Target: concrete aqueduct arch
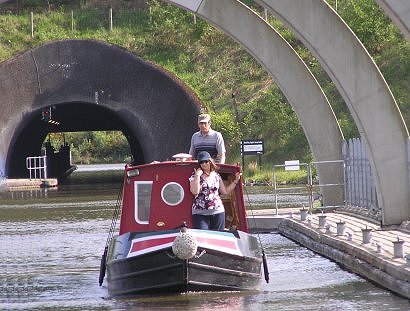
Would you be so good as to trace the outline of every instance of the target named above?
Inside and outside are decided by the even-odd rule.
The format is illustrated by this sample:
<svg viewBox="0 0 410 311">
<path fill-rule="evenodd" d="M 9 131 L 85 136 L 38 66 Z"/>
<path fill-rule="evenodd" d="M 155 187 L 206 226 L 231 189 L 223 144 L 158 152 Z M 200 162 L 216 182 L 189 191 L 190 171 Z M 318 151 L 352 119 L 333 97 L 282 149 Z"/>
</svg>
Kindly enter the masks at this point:
<svg viewBox="0 0 410 311">
<path fill-rule="evenodd" d="M 355 121 L 367 150 L 371 165 L 375 182 L 379 206 L 382 208 L 383 224 L 398 224 L 407 219 L 410 211 L 409 204 L 409 182 L 407 164 L 408 159 L 407 152 L 408 131 L 396 102 L 388 86 L 378 68 L 360 41 L 334 10 L 325 1 L 309 0 L 258 0 L 258 2 L 267 8 L 287 25 L 315 56 L 328 74 L 344 99 Z"/>
<path fill-rule="evenodd" d="M 168 1 L 193 12 L 218 27 L 246 48 L 273 77 L 292 106 L 299 119 L 311 148 L 315 161 L 341 160 L 341 145 L 343 136 L 332 109 L 319 85 L 307 67 L 290 45 L 269 25 L 255 13 L 238 1 L 230 0 L 222 1 Z M 322 191 L 325 205 L 343 205 L 343 189 L 324 187 Z M 325 166 L 318 166 L 319 177 L 322 183 L 335 183 L 335 178 L 341 183 L 343 179 L 342 171 L 333 166 L 334 170 L 330 171 Z"/>
<path fill-rule="evenodd" d="M 391 19 L 398 27 L 403 34 L 407 41 L 410 41 L 410 1 L 406 0 L 375 0 L 379 5 L 386 13 Z"/>
<path fill-rule="evenodd" d="M 383 211 L 383 220 L 384 225 L 397 224 L 408 218 L 409 214 L 407 163 L 407 148 L 408 132 L 396 103 L 380 72 L 361 43 L 337 14 L 324 1 L 310 0 L 265 0 L 259 2 L 289 26 L 318 59 L 333 81 L 346 102 L 360 132 L 362 139 L 366 146 L 374 174 L 379 203 Z M 277 67 L 269 67 L 262 60 L 268 59 L 267 55 L 273 53 L 271 42 L 261 35 L 263 24 L 254 20 L 243 24 L 245 15 L 240 15 L 237 11 L 239 6 L 237 1 L 200 1 L 174 0 L 170 2 L 191 11 L 211 22 L 241 43 L 267 68 L 273 69 L 270 73 L 277 73 Z M 309 127 L 313 124 L 314 118 L 305 118 L 301 123 L 308 138 L 312 132 Z M 313 152 L 320 146 L 308 139 Z M 297 91 L 286 92 L 281 84 L 282 90 L 288 98 Z M 289 65 L 287 58 L 280 54 L 280 61 Z M 299 80 L 294 80 L 294 88 Z M 293 106 L 298 116 L 297 106 Z M 386 150 L 395 150 L 387 153 Z M 291 99 L 290 104 L 295 105 Z"/>
</svg>

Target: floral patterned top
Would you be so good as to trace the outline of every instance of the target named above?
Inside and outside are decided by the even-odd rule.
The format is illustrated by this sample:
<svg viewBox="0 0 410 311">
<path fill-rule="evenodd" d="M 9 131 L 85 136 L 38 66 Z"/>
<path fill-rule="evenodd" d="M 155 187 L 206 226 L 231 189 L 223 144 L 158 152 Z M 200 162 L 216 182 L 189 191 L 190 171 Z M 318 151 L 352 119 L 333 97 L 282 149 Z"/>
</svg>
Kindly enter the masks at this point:
<svg viewBox="0 0 410 311">
<path fill-rule="evenodd" d="M 220 197 L 219 192 L 220 175 L 215 172 L 211 172 L 210 176 L 206 181 L 202 174 L 200 180 L 200 192 L 196 196 L 193 201 L 192 210 L 192 214 L 211 215 L 220 213 L 224 212 L 224 206 Z M 194 173 L 189 179 L 191 182 L 195 176 Z"/>
</svg>

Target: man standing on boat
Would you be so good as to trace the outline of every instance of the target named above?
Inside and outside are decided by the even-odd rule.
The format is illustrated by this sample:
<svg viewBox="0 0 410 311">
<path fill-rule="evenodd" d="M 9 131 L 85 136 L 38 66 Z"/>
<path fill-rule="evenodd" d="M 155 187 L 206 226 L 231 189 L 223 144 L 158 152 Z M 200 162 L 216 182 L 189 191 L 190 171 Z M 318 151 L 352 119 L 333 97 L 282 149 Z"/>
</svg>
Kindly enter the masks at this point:
<svg viewBox="0 0 410 311">
<path fill-rule="evenodd" d="M 225 155 L 226 151 L 224 141 L 221 133 L 212 129 L 211 128 L 211 119 L 209 114 L 200 114 L 198 117 L 198 123 L 199 131 L 193 134 L 191 140 L 191 144 L 189 154 L 192 155 L 193 159 L 197 159 L 198 154 L 202 151 L 207 151 L 216 162 L 221 164 L 225 163 Z"/>
</svg>

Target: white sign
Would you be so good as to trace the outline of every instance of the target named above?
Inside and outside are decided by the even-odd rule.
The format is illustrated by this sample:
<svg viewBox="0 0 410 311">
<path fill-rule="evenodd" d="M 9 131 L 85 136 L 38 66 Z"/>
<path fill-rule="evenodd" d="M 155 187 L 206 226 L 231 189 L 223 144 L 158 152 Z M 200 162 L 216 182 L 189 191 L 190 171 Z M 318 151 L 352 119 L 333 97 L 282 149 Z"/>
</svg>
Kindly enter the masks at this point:
<svg viewBox="0 0 410 311">
<path fill-rule="evenodd" d="M 263 154 L 264 152 L 263 140 L 242 140 L 241 143 L 241 152 L 244 154 Z"/>
<path fill-rule="evenodd" d="M 300 160 L 292 160 L 288 161 L 285 161 L 285 170 L 290 171 L 296 171 L 300 170 L 299 161 Z"/>
<path fill-rule="evenodd" d="M 263 152 L 263 145 L 261 144 L 257 144 L 259 145 L 244 145 L 243 147 L 243 151 L 246 152 Z"/>
</svg>

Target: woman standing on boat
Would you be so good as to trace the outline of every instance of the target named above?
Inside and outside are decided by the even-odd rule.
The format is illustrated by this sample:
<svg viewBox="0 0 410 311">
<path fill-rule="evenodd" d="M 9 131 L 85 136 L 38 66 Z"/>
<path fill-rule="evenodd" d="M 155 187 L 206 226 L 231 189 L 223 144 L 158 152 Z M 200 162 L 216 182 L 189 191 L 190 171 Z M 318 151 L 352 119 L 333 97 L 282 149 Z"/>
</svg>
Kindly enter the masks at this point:
<svg viewBox="0 0 410 311">
<path fill-rule="evenodd" d="M 221 177 L 216 171 L 217 167 L 208 152 L 203 151 L 198 154 L 197 159 L 199 164 L 199 168 L 195 170 L 193 175 L 189 178 L 190 184 L 190 190 L 195 197 L 192 208 L 192 214 L 194 228 L 200 229 L 215 230 L 223 231 L 225 227 L 225 211 L 224 206 L 220 197 L 220 194 L 229 194 L 234 190 L 240 179 L 242 173 L 238 172 L 235 175 L 235 180 L 227 186 L 225 186 Z"/>
</svg>

